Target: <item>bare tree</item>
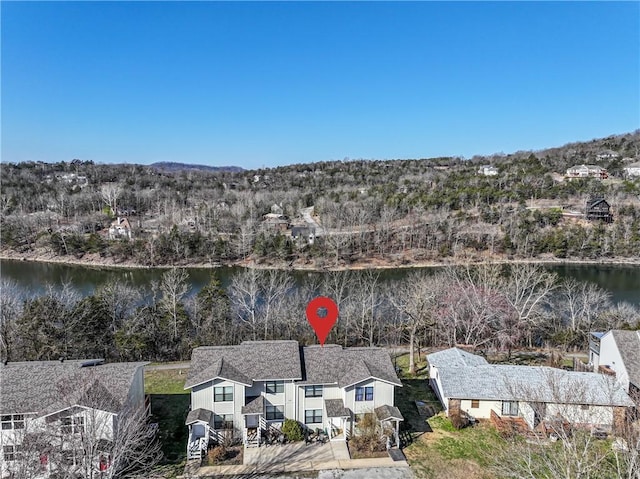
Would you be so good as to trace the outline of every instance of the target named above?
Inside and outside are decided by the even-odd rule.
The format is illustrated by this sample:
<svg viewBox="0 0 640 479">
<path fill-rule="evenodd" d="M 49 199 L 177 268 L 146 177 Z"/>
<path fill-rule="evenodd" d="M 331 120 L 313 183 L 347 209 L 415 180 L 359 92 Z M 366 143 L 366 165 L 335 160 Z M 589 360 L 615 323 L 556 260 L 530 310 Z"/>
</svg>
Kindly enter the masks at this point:
<svg viewBox="0 0 640 479">
<path fill-rule="evenodd" d="M 17 283 L 14 281 L 3 278 L 0 281 L 0 361 L 11 360 L 13 336 L 15 332 L 16 323 L 22 312 L 22 300 Z"/>
<path fill-rule="evenodd" d="M 416 371 L 415 362 L 415 351 L 416 339 L 419 329 L 434 326 L 433 314 L 438 295 L 438 285 L 442 280 L 441 275 L 432 275 L 423 271 L 409 274 L 400 287 L 389 291 L 389 298 L 394 307 L 400 312 L 404 319 L 405 330 L 408 335 L 409 351 L 409 372 L 414 375 Z"/>
<path fill-rule="evenodd" d="M 229 289 L 229 295 L 232 301 L 232 306 L 239 320 L 247 324 L 250 328 L 253 340 L 257 340 L 258 320 L 258 310 L 260 298 L 260 286 L 259 271 L 254 268 L 247 268 L 233 276 Z"/>
<path fill-rule="evenodd" d="M 178 336 L 178 326 L 180 322 L 180 313 L 181 301 L 190 290 L 190 286 L 187 281 L 188 277 L 188 273 L 183 269 L 172 268 L 164 273 L 161 278 L 160 285 L 160 289 L 162 294 L 162 298 L 160 302 L 160 309 L 169 315 L 172 323 L 173 335 L 174 341 Z"/>
<path fill-rule="evenodd" d="M 600 314 L 609 307 L 610 294 L 593 283 L 584 282 L 580 282 L 573 279 L 567 279 L 560 285 L 554 304 L 556 309 L 560 314 L 565 324 L 572 333 L 580 335 L 588 333 L 593 327 Z"/>
<path fill-rule="evenodd" d="M 121 184 L 117 183 L 103 183 L 100 189 L 101 196 L 104 202 L 110 209 L 113 216 L 117 215 L 117 201 L 121 196 L 123 192 L 123 188 Z"/>
</svg>

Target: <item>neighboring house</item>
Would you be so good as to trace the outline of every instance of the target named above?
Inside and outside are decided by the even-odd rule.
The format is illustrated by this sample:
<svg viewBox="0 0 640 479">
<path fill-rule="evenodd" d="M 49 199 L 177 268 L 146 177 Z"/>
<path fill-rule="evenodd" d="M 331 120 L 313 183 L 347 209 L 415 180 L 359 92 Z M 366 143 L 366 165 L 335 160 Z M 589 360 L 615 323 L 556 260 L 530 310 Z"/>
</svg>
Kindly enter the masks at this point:
<svg viewBox="0 0 640 479">
<path fill-rule="evenodd" d="M 259 446 L 267 436 L 277 435 L 285 419 L 295 419 L 310 429 L 323 429 L 331 440 L 345 440 L 357 431 L 357 421 L 364 413 L 375 413 L 381 424 L 393 430 L 397 444 L 398 423 L 403 420 L 399 411 L 394 405 L 394 388 L 401 385 L 387 352 L 378 348 L 344 348 L 334 345 L 300 347 L 297 341 L 249 341 L 233 346 L 200 347 L 193 350 L 190 369 L 185 385 L 191 392 L 191 409 L 185 422 L 189 428 L 188 458 L 200 457 L 210 442 L 217 443 L 232 439 L 240 439 L 248 446 Z"/>
<path fill-rule="evenodd" d="M 599 166 L 595 165 L 586 165 L 582 165 L 574 166 L 566 170 L 566 177 L 570 179 L 571 178 L 597 178 L 604 179 L 608 178 L 608 174 L 607 170 Z"/>
<path fill-rule="evenodd" d="M 68 477 L 82 476 L 82 471 L 88 468 L 99 471 L 105 479 L 110 477 L 111 456 L 121 444 L 117 428 L 126 429 L 127 421 L 134 413 L 144 418 L 148 411 L 148 405 L 145 400 L 143 371 L 145 363 L 119 363 L 103 364 L 103 360 L 64 360 L 50 361 L 11 362 L 0 365 L 0 477 L 10 477 L 14 474 L 26 477 L 47 477 L 58 474 Z"/>
<path fill-rule="evenodd" d="M 293 226 L 291 230 L 291 235 L 293 239 L 299 240 L 303 240 L 307 242 L 307 243 L 311 245 L 314 243 L 316 236 L 316 228 L 312 226 Z"/>
<path fill-rule="evenodd" d="M 595 196 L 588 199 L 586 203 L 585 210 L 585 215 L 586 219 L 591 220 L 598 220 L 603 221 L 609 223 L 613 221 L 613 216 L 610 211 L 610 205 L 603 197 L 599 196 Z"/>
<path fill-rule="evenodd" d="M 548 367 L 501 365 L 489 364 L 484 358 L 455 348 L 427 355 L 431 385 L 441 402 L 448 416 L 465 414 L 477 419 L 491 419 L 498 427 L 509 422 L 524 431 L 542 428 L 557 421 L 579 426 L 603 429 L 610 432 L 618 421 L 623 421 L 628 407 L 634 406 L 631 400 L 612 377 L 593 373 L 567 371 Z"/>
<path fill-rule="evenodd" d="M 609 160 L 618 158 L 619 154 L 616 152 L 612 150 L 605 150 L 597 155 L 597 158 L 601 160 L 609 159 Z"/>
<path fill-rule="evenodd" d="M 132 231 L 130 223 L 128 218 L 118 217 L 111 224 L 109 230 L 109 239 L 116 239 L 123 238 L 132 239 Z"/>
<path fill-rule="evenodd" d="M 478 173 L 482 174 L 486 176 L 494 176 L 498 175 L 498 170 L 496 167 L 489 165 L 484 165 L 479 168 Z"/>
<path fill-rule="evenodd" d="M 622 386 L 636 401 L 640 401 L 640 331 L 611 330 L 605 333 L 592 331 L 589 342 L 589 362 L 593 367 L 594 372 L 600 372 L 615 375 L 616 379 Z"/>
<path fill-rule="evenodd" d="M 633 177 L 640 177 L 640 162 L 636 162 L 628 165 L 623 168 L 624 171 L 626 176 L 630 178 Z"/>
</svg>

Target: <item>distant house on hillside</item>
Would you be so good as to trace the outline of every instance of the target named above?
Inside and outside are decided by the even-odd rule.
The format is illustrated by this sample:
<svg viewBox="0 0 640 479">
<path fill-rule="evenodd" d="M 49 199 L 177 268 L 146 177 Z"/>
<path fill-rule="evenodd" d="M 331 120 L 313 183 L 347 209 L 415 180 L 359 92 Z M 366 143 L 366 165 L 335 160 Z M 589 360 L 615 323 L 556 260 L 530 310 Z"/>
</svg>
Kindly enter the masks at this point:
<svg viewBox="0 0 640 479">
<path fill-rule="evenodd" d="M 610 206 L 608 202 L 602 196 L 596 196 L 589 199 L 586 204 L 585 215 L 586 219 L 591 220 L 598 220 L 603 221 L 609 223 L 613 221 L 613 216 L 610 211 Z"/>
<path fill-rule="evenodd" d="M 566 172 L 566 176 L 568 179 L 575 178 L 597 178 L 604 179 L 608 178 L 608 174 L 607 170 L 599 166 L 595 165 L 583 165 L 585 164 L 571 167 Z"/>
<path fill-rule="evenodd" d="M 640 162 L 636 162 L 628 165 L 623 168 L 624 171 L 626 176 L 630 178 L 633 177 L 640 177 Z"/>
<path fill-rule="evenodd" d="M 292 237 L 297 240 L 299 239 L 306 240 L 310 245 L 314 243 L 316 235 L 316 229 L 311 226 L 303 225 L 305 226 L 293 226 L 291 232 Z"/>
<path fill-rule="evenodd" d="M 598 160 L 599 159 L 614 159 L 619 157 L 619 155 L 617 152 L 610 150 L 605 150 L 597 155 Z"/>
<path fill-rule="evenodd" d="M 483 174 L 485 176 L 494 176 L 498 175 L 498 170 L 496 167 L 489 165 L 484 165 L 479 168 L 478 172 L 479 174 Z"/>
<path fill-rule="evenodd" d="M 121 238 L 132 239 L 132 231 L 131 226 L 127 218 L 117 217 L 111 224 L 109 230 L 109 239 L 119 239 Z"/>
</svg>

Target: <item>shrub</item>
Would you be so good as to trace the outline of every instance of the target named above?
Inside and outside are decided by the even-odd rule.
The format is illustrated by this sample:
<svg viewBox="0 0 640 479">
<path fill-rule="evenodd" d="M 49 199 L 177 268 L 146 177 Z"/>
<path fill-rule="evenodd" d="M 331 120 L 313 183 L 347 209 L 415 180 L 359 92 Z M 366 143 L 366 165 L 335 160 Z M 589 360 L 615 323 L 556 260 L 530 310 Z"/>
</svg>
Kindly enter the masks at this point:
<svg viewBox="0 0 640 479">
<path fill-rule="evenodd" d="M 288 441 L 300 441 L 304 438 L 302 425 L 297 421 L 290 419 L 286 419 L 282 427 L 282 432 L 285 436 Z"/>
<path fill-rule="evenodd" d="M 465 416 L 457 414 L 455 414 L 450 416 L 451 423 L 455 429 L 462 429 L 468 426 L 469 424 L 469 419 Z"/>
<path fill-rule="evenodd" d="M 208 451 L 207 455 L 208 463 L 211 464 L 215 464 L 220 462 L 224 460 L 227 452 L 225 446 L 220 445 L 215 447 L 214 447 Z"/>
</svg>

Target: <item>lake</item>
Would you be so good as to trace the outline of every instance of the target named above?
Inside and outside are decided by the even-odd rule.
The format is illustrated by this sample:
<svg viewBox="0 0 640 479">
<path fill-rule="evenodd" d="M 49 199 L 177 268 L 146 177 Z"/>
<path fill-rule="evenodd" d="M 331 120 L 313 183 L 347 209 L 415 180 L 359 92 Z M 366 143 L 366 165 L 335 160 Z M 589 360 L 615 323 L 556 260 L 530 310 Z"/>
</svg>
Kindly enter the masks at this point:
<svg viewBox="0 0 640 479">
<path fill-rule="evenodd" d="M 135 286 L 148 288 L 152 281 L 158 281 L 165 269 L 130 269 L 93 267 L 52 263 L 43 263 L 14 260 L 0 260 L 0 277 L 15 281 L 24 293 L 37 295 L 43 293 L 49 284 L 58 287 L 66 281 L 83 295 L 91 295 L 96 288 L 112 279 L 126 281 Z M 613 302 L 627 301 L 640 307 L 640 266 L 603 265 L 552 265 L 544 266 L 547 270 L 555 272 L 562 278 L 575 278 L 576 280 L 592 282 L 611 293 Z M 223 267 L 215 269 L 197 268 L 187 268 L 191 285 L 191 293 L 195 294 L 208 282 L 211 274 L 216 274 L 224 286 L 228 285 L 233 274 L 241 269 L 237 267 Z M 388 269 L 380 271 L 381 279 L 385 281 L 401 280 L 414 269 Z M 297 284 L 324 273 L 300 271 L 289 272 Z M 437 271 L 437 268 L 427 268 L 431 271 Z"/>
</svg>

